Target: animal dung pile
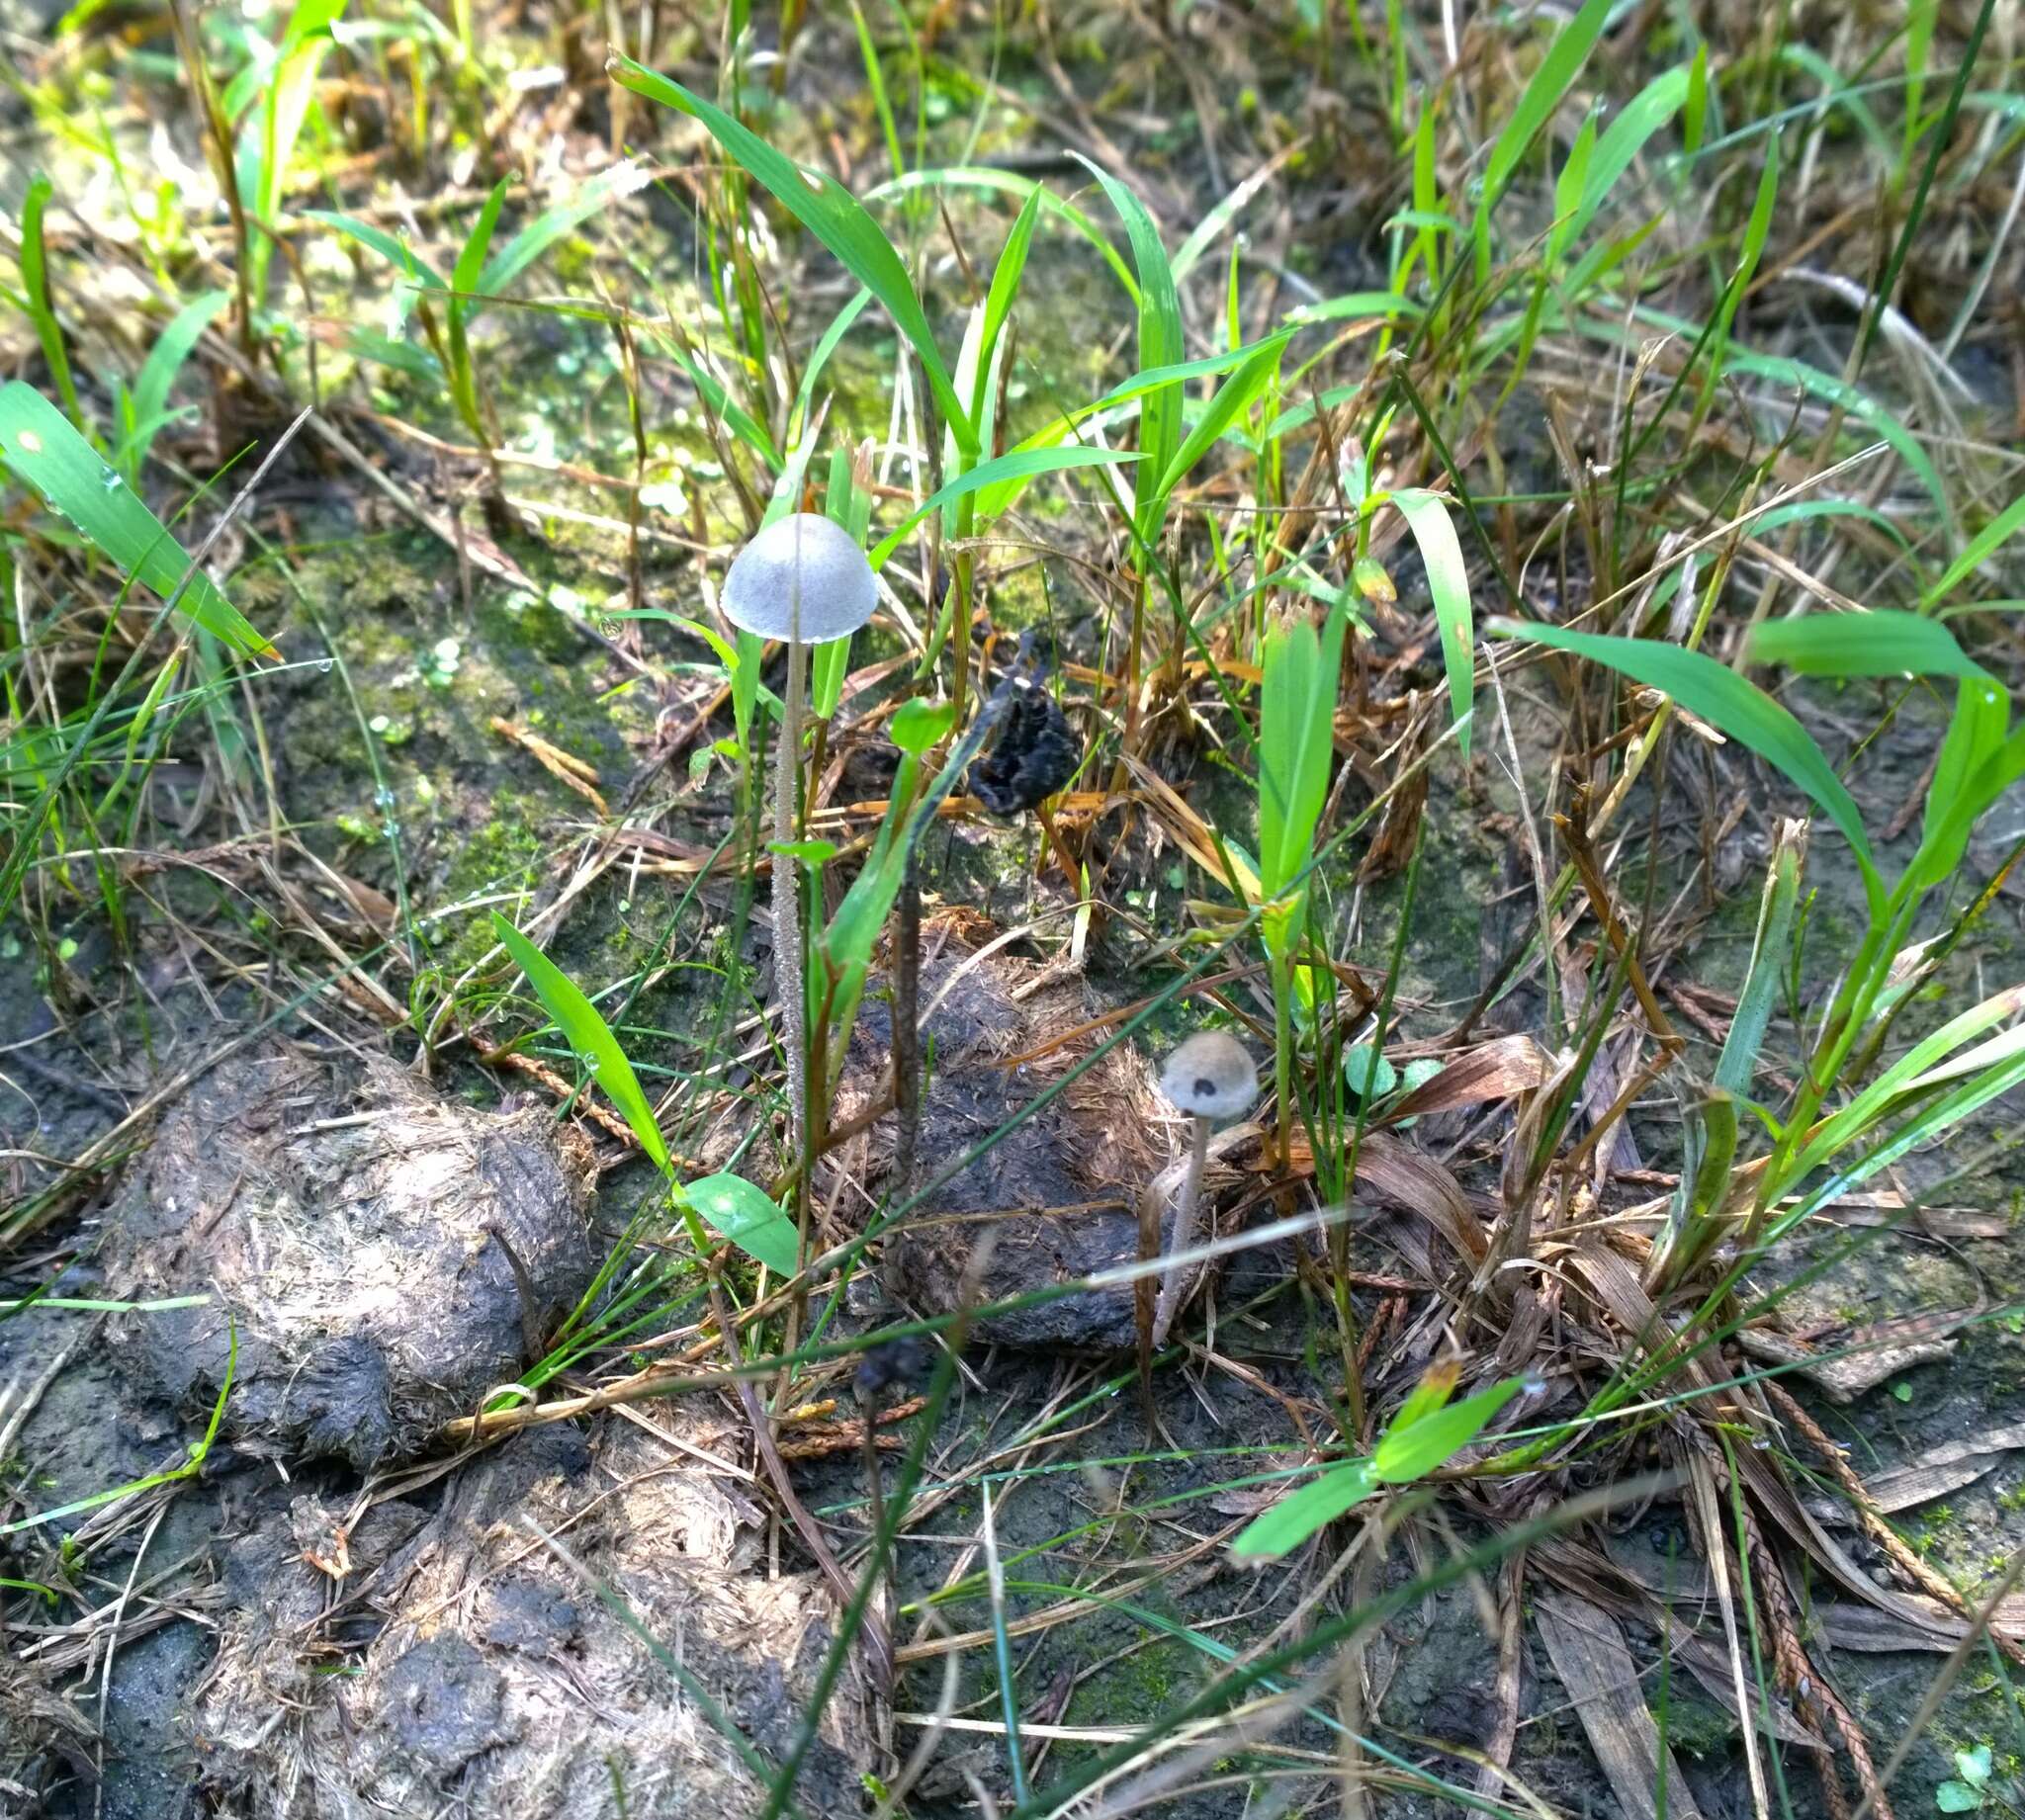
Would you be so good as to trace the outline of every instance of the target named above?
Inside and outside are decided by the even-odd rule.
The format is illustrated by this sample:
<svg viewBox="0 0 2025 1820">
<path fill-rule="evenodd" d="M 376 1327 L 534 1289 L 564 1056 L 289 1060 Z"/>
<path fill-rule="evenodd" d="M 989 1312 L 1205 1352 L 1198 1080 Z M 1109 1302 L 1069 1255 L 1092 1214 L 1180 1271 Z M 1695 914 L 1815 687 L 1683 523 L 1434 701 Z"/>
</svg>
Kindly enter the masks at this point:
<svg viewBox="0 0 2025 1820">
<path fill-rule="evenodd" d="M 685 1453 L 627 1424 L 587 1437 L 572 1425 L 534 1430 L 459 1468 L 433 1518 L 396 1501 L 372 1507 L 352 1530 L 349 1593 L 364 1596 L 381 1627 L 345 1677 L 317 1676 L 301 1640 L 326 1606 L 332 1585 L 271 1524 L 229 1548 L 223 1578 L 238 1593 L 192 1717 L 207 1787 L 246 1810 L 287 1820 L 374 1820 L 389 1813 L 513 1814 L 523 1820 L 607 1820 L 616 1812 L 703 1820 L 755 1811 L 765 1787 L 751 1760 L 719 1729 L 724 1720 L 776 1764 L 788 1757 L 834 1634 L 834 1605 L 818 1575 L 760 1575 L 760 1515 L 732 1477 L 695 1458 L 736 1450 L 732 1420 L 685 1401 L 656 1411 L 656 1429 L 680 1431 Z M 869 1697 L 853 1657 L 830 1704 L 797 1785 L 803 1813 L 861 1812 L 861 1776 L 875 1765 Z"/>
<path fill-rule="evenodd" d="M 447 1419 L 472 1412 L 491 1388 L 514 1380 L 590 1283 L 595 1264 L 585 1226 L 590 1170 L 544 1108 L 488 1112 L 451 1101 L 392 1065 L 358 1065 L 274 1044 L 220 1064 L 171 1104 L 108 1215 L 104 1257 L 112 1293 L 133 1301 L 206 1294 L 206 1305 L 123 1316 L 125 1347 L 176 1404 L 201 1408 L 229 1380 L 224 1431 L 247 1444 L 268 1444 L 288 1457 L 339 1456 L 362 1469 L 417 1453 Z"/>
<path fill-rule="evenodd" d="M 1080 980 L 1040 980 L 1037 966 L 997 955 L 954 956 L 922 970 L 923 1038 L 935 1055 L 923 1103 L 918 1173 L 922 1202 L 882 1243 L 882 1275 L 895 1294 L 930 1313 L 1063 1285 L 1135 1259 L 1138 1254 L 1137 1199 L 1170 1156 L 1163 1110 L 1142 1058 L 1130 1043 L 1113 1043 L 1099 1056 L 1107 1033 L 1082 1030 L 1096 1008 Z M 986 1343 L 1104 1352 L 1131 1345 L 1135 1329 L 1132 1290 L 1121 1284 L 993 1313 L 978 1320 L 974 1333 Z M 884 1006 L 869 1006 L 859 1025 L 837 1117 L 874 1091 L 884 1062 L 887 1027 Z M 962 1166 L 968 1153 L 1084 1063 L 1089 1066 L 976 1162 Z M 867 1155 L 864 1165 L 876 1171 L 885 1160 Z"/>
</svg>

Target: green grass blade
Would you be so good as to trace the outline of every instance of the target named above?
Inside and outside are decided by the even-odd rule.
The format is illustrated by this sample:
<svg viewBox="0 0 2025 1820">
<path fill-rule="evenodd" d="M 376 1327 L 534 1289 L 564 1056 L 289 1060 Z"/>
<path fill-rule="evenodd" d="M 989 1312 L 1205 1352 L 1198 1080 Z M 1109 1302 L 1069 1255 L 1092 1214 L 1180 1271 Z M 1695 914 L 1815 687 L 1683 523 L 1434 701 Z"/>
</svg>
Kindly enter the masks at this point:
<svg viewBox="0 0 2025 1820">
<path fill-rule="evenodd" d="M 1390 496 L 1406 519 L 1423 559 L 1438 622 L 1453 721 L 1458 725 L 1458 744 L 1465 761 L 1470 750 L 1470 717 L 1473 711 L 1473 612 L 1466 565 L 1448 506 L 1438 494 L 1420 489 L 1409 489 Z"/>
<path fill-rule="evenodd" d="M 1378 1440 L 1370 1462 L 1374 1477 L 1383 1484 L 1409 1484 L 1440 1468 L 1473 1440 L 1522 1388 L 1522 1378 L 1507 1378 L 1463 1400 L 1430 1412 L 1403 1428 L 1396 1424 Z"/>
<path fill-rule="evenodd" d="M 1905 675 L 1947 675 L 1987 682 L 1995 679 L 1964 652 L 1950 632 L 1936 620 L 1898 611 L 1876 610 L 1857 614 L 1813 612 L 1803 617 L 1763 622 L 1752 631 L 1747 649 L 1751 661 L 1783 664 L 1801 674 L 1846 678 Z"/>
<path fill-rule="evenodd" d="M 496 910 L 490 913 L 494 935 L 523 972 L 552 1019 L 638 1138 L 644 1150 L 665 1175 L 672 1175 L 671 1160 L 652 1108 L 617 1038 L 583 992 Z"/>
<path fill-rule="evenodd" d="M 1586 172 L 1576 223 L 1569 238 L 1576 238 L 1615 191 L 1621 179 L 1647 142 L 1687 104 L 1692 70 L 1684 64 L 1655 77 L 1617 116 L 1598 138 Z"/>
<path fill-rule="evenodd" d="M 1783 982 L 1797 902 L 1805 840 L 1787 831 L 1791 824 L 1782 824 L 1769 864 L 1752 950 L 1735 1013 L 1714 1071 L 1713 1083 L 1719 1090 L 1738 1097 L 1748 1096 L 1758 1057 Z"/>
<path fill-rule="evenodd" d="M 1267 639 L 1263 664 L 1259 757 L 1259 869 L 1262 888 L 1268 900 L 1278 899 L 1309 862 L 1315 826 L 1324 806 L 1333 754 L 1333 717 L 1338 693 L 1346 615 L 1333 611 L 1322 636 L 1303 618 Z"/>
<path fill-rule="evenodd" d="M 1343 1462 L 1259 1516 L 1234 1538 L 1231 1552 L 1244 1559 L 1270 1559 L 1283 1556 L 1327 1524 L 1372 1495 L 1380 1486 L 1368 1460 L 1356 1459 Z"/>
<path fill-rule="evenodd" d="M 20 267 L 28 313 L 50 373 L 71 419 L 81 425 L 83 418 L 61 327 L 53 311 L 49 292 L 44 220 L 54 188 L 48 176 L 39 173 L 31 180 L 22 206 Z"/>
<path fill-rule="evenodd" d="M 1488 276 L 1488 219 L 1536 136 L 1548 123 L 1583 69 L 1605 25 L 1613 0 L 1586 0 L 1578 13 L 1558 33 L 1494 145 L 1487 164 L 1475 227 L 1479 277 Z"/>
<path fill-rule="evenodd" d="M 198 338 L 229 302 L 229 293 L 220 289 L 205 292 L 184 305 L 164 326 L 141 369 L 129 399 L 130 419 L 124 426 L 116 462 L 131 482 L 137 480 L 156 433 L 169 418 L 168 397 Z"/>
<path fill-rule="evenodd" d="M 1868 837 L 1857 806 L 1817 745 L 1792 714 L 1755 685 L 1706 654 L 1657 642 L 1582 633 L 1559 627 L 1497 619 L 1487 627 L 1493 634 L 1570 651 L 1670 695 L 1688 710 L 1769 762 L 1821 808 L 1854 848 L 1873 896 L 1880 891 Z"/>
<path fill-rule="evenodd" d="M 457 286 L 487 296 L 497 296 L 559 241 L 603 208 L 644 188 L 651 179 L 651 171 L 636 161 L 628 161 L 605 171 L 582 185 L 572 198 L 547 210 L 522 228 L 479 273 L 475 284 Z"/>
<path fill-rule="evenodd" d="M 885 563 L 916 527 L 932 512 L 968 494 L 1001 488 L 1012 482 L 1025 482 L 1042 474 L 1096 466 L 1107 466 L 1140 462 L 1139 454 L 1070 444 L 1064 447 L 1017 448 L 966 472 L 934 492 L 869 552 L 869 562 L 876 572 Z"/>
<path fill-rule="evenodd" d="M 381 254 L 410 281 L 439 290 L 446 288 L 440 275 L 414 251 L 406 240 L 373 224 L 338 212 L 318 210 L 302 211 L 303 217 L 316 220 Z"/>
<path fill-rule="evenodd" d="M 1179 299 L 1168 255 L 1155 222 L 1131 190 L 1080 153 L 1072 153 L 1096 178 L 1125 226 L 1139 288 L 1138 358 L 1142 373 L 1182 362 L 1186 352 Z M 1157 506 L 1165 502 L 1159 484 L 1181 447 L 1183 394 L 1180 382 L 1151 387 L 1140 402 L 1139 447 L 1146 459 L 1135 479 L 1134 513 L 1142 540 L 1150 544 L 1158 539 Z"/>
<path fill-rule="evenodd" d="M 1180 446 L 1155 490 L 1158 512 L 1164 516 L 1166 502 L 1172 491 L 1232 423 L 1274 382 L 1289 331 L 1256 345 L 1250 357 L 1223 381 Z"/>
<path fill-rule="evenodd" d="M 983 442 L 991 440 L 996 413 L 993 392 L 993 377 L 1001 335 L 1018 291 L 1040 211 L 1039 192 L 1032 194 L 1022 206 L 995 267 L 983 310 L 980 340 L 979 375 L 973 390 L 972 414 Z"/>
<path fill-rule="evenodd" d="M 205 630 L 237 655 L 276 658 L 281 654 L 227 600 L 207 575 L 195 570 L 175 538 L 113 467 L 109 466 L 49 400 L 21 381 L 0 388 L 0 459 L 117 564 Z"/>
<path fill-rule="evenodd" d="M 781 1208 L 756 1185 L 733 1173 L 718 1173 L 689 1182 L 681 1195 L 715 1231 L 784 1279 L 795 1275 L 798 1268 L 799 1235 Z"/>
<path fill-rule="evenodd" d="M 1919 609 L 1922 614 L 1931 612 L 2025 525 L 2025 494 L 2021 494 L 1980 530 L 1942 575 L 1922 596 Z"/>
<path fill-rule="evenodd" d="M 451 283 L 452 290 L 462 295 L 479 290 L 485 259 L 510 181 L 502 177 L 489 193 L 454 266 Z M 470 303 L 460 303 L 454 306 L 462 313 L 468 311 Z"/>
<path fill-rule="evenodd" d="M 807 171 L 725 113 L 676 82 L 621 55 L 607 65 L 621 85 L 699 121 L 738 163 L 799 220 L 879 300 L 913 348 L 947 424 L 968 456 L 976 456 L 977 444 L 967 409 L 957 394 L 912 282 L 898 252 L 856 199 L 826 173 Z"/>
<path fill-rule="evenodd" d="M 1136 307 L 1140 290 L 1131 272 L 1104 231 L 1092 217 L 1032 179 L 1013 172 L 979 166 L 957 166 L 916 171 L 868 190 L 863 201 L 867 204 L 902 199 L 918 191 L 937 189 L 979 189 L 1017 198 L 1021 204 L 1036 200 L 1042 212 L 1067 223 L 1094 246 Z"/>
</svg>

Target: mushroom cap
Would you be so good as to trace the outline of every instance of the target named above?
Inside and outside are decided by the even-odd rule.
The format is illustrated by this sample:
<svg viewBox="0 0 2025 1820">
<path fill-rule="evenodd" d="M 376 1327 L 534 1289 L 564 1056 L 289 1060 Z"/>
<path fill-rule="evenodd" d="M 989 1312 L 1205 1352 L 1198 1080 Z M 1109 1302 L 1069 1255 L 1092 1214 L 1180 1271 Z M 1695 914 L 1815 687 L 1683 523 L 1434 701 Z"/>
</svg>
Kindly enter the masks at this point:
<svg viewBox="0 0 2025 1820">
<path fill-rule="evenodd" d="M 1197 1118 L 1222 1119 L 1241 1117 L 1253 1108 L 1259 1093 L 1257 1064 L 1242 1043 L 1226 1031 L 1211 1030 L 1188 1038 L 1172 1052 L 1162 1070 L 1159 1084 L 1166 1097 L 1182 1111 Z"/>
<path fill-rule="evenodd" d="M 722 594 L 723 612 L 737 627 L 763 638 L 784 639 L 794 636 L 807 645 L 845 637 L 869 621 L 877 602 L 876 580 L 864 553 L 842 528 L 821 514 L 799 513 L 780 518 L 753 537 L 733 561 Z M 799 625 L 796 620 L 797 581 L 799 585 Z"/>
</svg>

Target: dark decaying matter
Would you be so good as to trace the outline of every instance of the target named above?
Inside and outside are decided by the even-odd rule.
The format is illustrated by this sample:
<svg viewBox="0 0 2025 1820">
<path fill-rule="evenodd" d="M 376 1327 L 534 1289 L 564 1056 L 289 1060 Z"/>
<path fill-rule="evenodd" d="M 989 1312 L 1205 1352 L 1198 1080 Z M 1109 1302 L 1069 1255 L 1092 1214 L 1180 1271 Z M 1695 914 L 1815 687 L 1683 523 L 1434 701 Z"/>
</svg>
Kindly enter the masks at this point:
<svg viewBox="0 0 2025 1820">
<path fill-rule="evenodd" d="M 997 721 L 992 748 L 969 767 L 967 788 L 992 814 L 1009 819 L 1036 808 L 1067 785 L 1081 762 L 1081 749 L 1060 707 L 1045 687 L 1047 660 L 1036 654 L 1030 634 L 1022 635 L 1018 656 L 1007 678 L 999 685 L 986 712 Z"/>
</svg>

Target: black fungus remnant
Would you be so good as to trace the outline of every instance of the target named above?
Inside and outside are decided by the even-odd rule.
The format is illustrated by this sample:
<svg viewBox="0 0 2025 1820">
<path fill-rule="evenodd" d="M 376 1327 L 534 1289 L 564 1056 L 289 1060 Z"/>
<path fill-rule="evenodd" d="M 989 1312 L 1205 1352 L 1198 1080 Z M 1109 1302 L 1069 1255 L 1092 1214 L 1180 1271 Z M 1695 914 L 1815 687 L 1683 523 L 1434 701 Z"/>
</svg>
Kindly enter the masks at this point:
<svg viewBox="0 0 2025 1820">
<path fill-rule="evenodd" d="M 924 1380 L 932 1366 L 932 1351 L 920 1336 L 906 1335 L 882 1343 L 867 1349 L 856 1368 L 852 1384 L 860 1399 L 872 1399 L 896 1388 L 911 1388 Z"/>
<path fill-rule="evenodd" d="M 1062 710 L 1045 686 L 1046 663 L 1036 660 L 1025 638 L 1015 667 L 998 689 L 988 710 L 999 722 L 991 749 L 970 766 L 966 786 L 992 814 L 1009 820 L 1037 807 L 1067 786 L 1081 762 L 1081 749 Z"/>
</svg>

